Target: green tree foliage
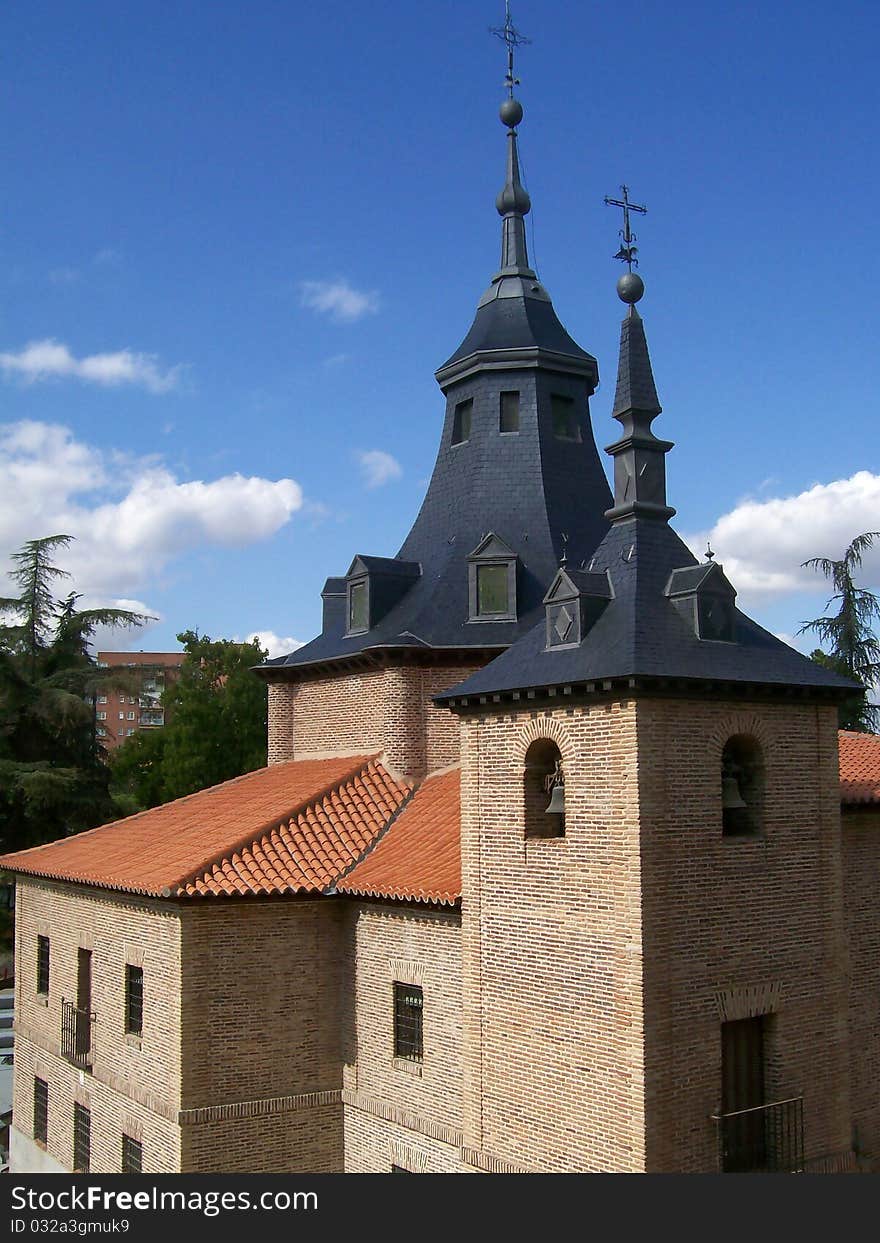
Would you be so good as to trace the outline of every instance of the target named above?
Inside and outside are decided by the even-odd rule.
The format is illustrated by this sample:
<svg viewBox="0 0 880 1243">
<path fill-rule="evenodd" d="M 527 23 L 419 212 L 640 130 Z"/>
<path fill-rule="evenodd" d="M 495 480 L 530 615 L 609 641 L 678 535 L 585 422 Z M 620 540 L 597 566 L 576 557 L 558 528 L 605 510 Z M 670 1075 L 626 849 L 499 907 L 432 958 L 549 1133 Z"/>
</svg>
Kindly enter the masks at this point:
<svg viewBox="0 0 880 1243">
<path fill-rule="evenodd" d="M 267 654 L 258 644 L 218 640 L 188 630 L 177 636 L 186 653 L 180 676 L 163 694 L 168 722 L 160 732 L 132 736 L 117 752 L 113 761 L 115 787 L 128 793 L 143 808 L 186 795 L 264 766 L 267 760 L 267 688 L 250 670 L 265 661 Z"/>
<path fill-rule="evenodd" d="M 78 595 L 72 592 L 59 599 L 56 588 L 68 575 L 53 562 L 56 553 L 70 544 L 72 536 L 56 535 L 30 541 L 13 556 L 10 577 L 19 589 L 19 595 L 0 599 L 0 845 L 7 851 L 46 841 L 102 823 L 115 814 L 109 791 L 109 771 L 95 732 L 94 698 L 101 687 L 123 684 L 118 671 L 99 668 L 88 646 L 97 626 L 136 627 L 151 619 L 119 608 L 77 610 Z"/>
<path fill-rule="evenodd" d="M 813 558 L 803 563 L 803 567 L 815 569 L 831 580 L 834 592 L 826 605 L 826 610 L 837 610 L 801 625 L 800 632 L 813 630 L 825 646 L 812 653 L 812 660 L 860 683 L 864 689 L 842 704 L 839 713 L 841 728 L 870 732 L 877 725 L 878 711 L 868 700 L 869 690 L 877 683 L 880 672 L 880 643 L 873 629 L 880 617 L 880 601 L 875 594 L 856 585 L 854 574 L 861 568 L 863 556 L 880 536 L 880 531 L 862 533 L 851 542 L 841 559 Z"/>
</svg>

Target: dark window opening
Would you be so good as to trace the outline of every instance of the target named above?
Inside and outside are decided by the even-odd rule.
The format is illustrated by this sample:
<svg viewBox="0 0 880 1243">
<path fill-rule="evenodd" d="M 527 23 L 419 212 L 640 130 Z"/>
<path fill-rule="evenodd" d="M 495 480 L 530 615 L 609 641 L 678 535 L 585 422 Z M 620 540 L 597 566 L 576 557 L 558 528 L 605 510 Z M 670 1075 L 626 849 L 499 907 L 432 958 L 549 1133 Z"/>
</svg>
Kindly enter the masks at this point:
<svg viewBox="0 0 880 1243">
<path fill-rule="evenodd" d="M 553 394 L 551 398 L 551 409 L 553 433 L 557 439 L 579 442 L 581 438 L 581 432 L 573 399 L 559 395 Z"/>
<path fill-rule="evenodd" d="M 763 754 L 760 745 L 754 738 L 742 735 L 729 738 L 722 752 L 721 779 L 722 811 L 722 830 L 724 836 L 758 836 L 763 832 L 764 772 Z"/>
<path fill-rule="evenodd" d="M 142 1173 L 143 1156 L 142 1143 L 123 1133 L 122 1138 L 122 1152 L 121 1173 L 127 1173 L 138 1174 Z"/>
<path fill-rule="evenodd" d="M 34 1083 L 33 1114 L 33 1139 L 46 1146 L 48 1134 L 48 1086 L 47 1082 L 35 1076 Z"/>
<path fill-rule="evenodd" d="M 91 1114 L 89 1109 L 75 1102 L 74 1107 L 74 1137 L 73 1164 L 74 1172 L 88 1173 L 90 1164 L 90 1146 Z"/>
<path fill-rule="evenodd" d="M 394 1052 L 396 1057 L 419 1062 L 423 1060 L 423 991 L 421 987 L 394 982 Z"/>
<path fill-rule="evenodd" d="M 349 591 L 349 632 L 364 631 L 368 629 L 368 607 L 367 586 L 365 582 L 350 584 Z"/>
<path fill-rule="evenodd" d="M 520 427 L 520 395 L 518 391 L 506 391 L 500 393 L 500 432 L 505 433 L 519 432 Z"/>
<path fill-rule="evenodd" d="M 509 579 L 508 566 L 504 564 L 477 565 L 477 603 L 479 616 L 499 615 L 508 616 L 510 611 L 508 592 Z"/>
<path fill-rule="evenodd" d="M 37 994 L 48 995 L 50 978 L 50 942 L 48 937 L 40 935 L 37 939 Z"/>
<path fill-rule="evenodd" d="M 144 977 L 143 968 L 138 966 L 126 965 L 125 995 L 125 1033 L 142 1036 L 143 1024 L 143 985 Z"/>
<path fill-rule="evenodd" d="M 764 1140 L 764 1117 L 758 1108 L 765 1103 L 764 1047 L 764 1017 L 758 1017 L 722 1023 L 722 1114 L 727 1115 L 727 1137 L 723 1159 L 724 1173 L 761 1169 L 765 1163 Z"/>
<path fill-rule="evenodd" d="M 524 779 L 524 832 L 526 838 L 539 839 L 560 838 L 565 836 L 565 811 L 557 812 L 554 807 L 564 806 L 564 787 L 561 782 L 562 771 L 561 754 L 557 745 L 550 739 L 540 739 L 533 742 L 526 753 Z"/>
<path fill-rule="evenodd" d="M 472 398 L 455 405 L 452 436 L 452 444 L 455 445 L 470 440 L 473 403 Z"/>
</svg>

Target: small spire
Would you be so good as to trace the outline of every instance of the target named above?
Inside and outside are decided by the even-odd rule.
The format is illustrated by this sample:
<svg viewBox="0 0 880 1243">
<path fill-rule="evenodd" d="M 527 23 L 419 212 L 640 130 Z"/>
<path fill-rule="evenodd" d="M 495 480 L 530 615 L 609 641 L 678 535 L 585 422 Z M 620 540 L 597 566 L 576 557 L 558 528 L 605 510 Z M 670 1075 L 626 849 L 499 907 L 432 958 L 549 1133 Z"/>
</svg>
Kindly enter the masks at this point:
<svg viewBox="0 0 880 1243">
<path fill-rule="evenodd" d="M 714 559 L 715 554 L 711 547 L 709 539 L 707 543 L 705 554 L 706 560 L 708 563 L 712 563 Z"/>
<path fill-rule="evenodd" d="M 612 415 L 622 424 L 623 436 L 605 450 L 614 457 L 614 505 L 605 515 L 612 522 L 640 516 L 667 521 L 676 511 L 666 504 L 665 456 L 674 443 L 656 438 L 650 424 L 661 413 L 643 323 L 635 305 L 644 295 L 644 284 L 640 276 L 632 271 L 634 235 L 630 231 L 627 211 L 622 237 L 630 253 L 614 256 L 627 262 L 628 270 L 617 282 L 618 297 L 629 306 L 621 325 L 619 364 L 616 391 Z M 627 201 L 625 207 L 631 210 L 635 207 Z"/>
<path fill-rule="evenodd" d="M 524 218 L 531 209 L 530 197 L 522 184 L 519 163 L 516 128 L 522 120 L 523 110 L 519 101 L 514 97 L 513 88 L 520 83 L 514 72 L 514 48 L 531 42 L 519 33 L 513 25 L 510 14 L 509 0 L 505 0 L 505 25 L 490 30 L 505 43 L 507 50 L 507 73 L 505 79 L 507 95 L 500 108 L 500 119 L 507 129 L 507 164 L 505 184 L 496 199 L 496 208 L 502 219 L 502 242 L 500 270 L 496 277 L 515 275 L 534 277 L 534 271 L 529 267 Z"/>
</svg>

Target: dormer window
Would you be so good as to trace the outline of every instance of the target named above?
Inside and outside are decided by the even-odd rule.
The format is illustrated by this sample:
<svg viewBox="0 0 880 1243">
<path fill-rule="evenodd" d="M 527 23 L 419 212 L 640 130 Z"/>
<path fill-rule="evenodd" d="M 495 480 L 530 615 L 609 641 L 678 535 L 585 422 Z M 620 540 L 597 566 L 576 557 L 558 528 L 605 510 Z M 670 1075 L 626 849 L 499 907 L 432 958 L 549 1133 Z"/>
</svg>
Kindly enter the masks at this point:
<svg viewBox="0 0 880 1243">
<path fill-rule="evenodd" d="M 457 404 L 454 411 L 452 437 L 452 444 L 456 445 L 468 441 L 470 437 L 473 405 L 473 399 L 468 399 Z"/>
<path fill-rule="evenodd" d="M 348 633 L 360 633 L 368 630 L 368 586 L 366 580 L 349 583 L 348 594 Z"/>
<path fill-rule="evenodd" d="M 516 555 L 503 541 L 493 534 L 489 534 L 468 557 L 469 589 L 469 620 L 479 622 L 516 620 Z"/>
<path fill-rule="evenodd" d="M 372 629 L 393 607 L 421 575 L 420 563 L 388 558 L 358 555 L 352 563 L 345 580 L 328 580 L 328 585 L 345 584 L 347 636 L 362 634 Z"/>
<path fill-rule="evenodd" d="M 581 643 L 613 597 L 613 592 L 607 571 L 589 572 L 560 568 L 544 599 L 546 622 L 546 648 L 574 647 Z"/>
<path fill-rule="evenodd" d="M 694 566 L 673 570 L 666 587 L 666 594 L 678 613 L 701 641 L 736 642 L 736 614 L 735 607 L 736 591 L 727 579 L 720 565 L 711 561 Z"/>
<path fill-rule="evenodd" d="M 577 442 L 581 442 L 581 432 L 576 412 L 575 403 L 572 398 L 557 394 L 551 394 L 551 412 L 553 435 L 557 439 Z"/>
<path fill-rule="evenodd" d="M 501 433 L 517 433 L 520 428 L 520 393 L 516 391 L 505 391 L 500 393 L 500 406 L 499 429 Z"/>
</svg>

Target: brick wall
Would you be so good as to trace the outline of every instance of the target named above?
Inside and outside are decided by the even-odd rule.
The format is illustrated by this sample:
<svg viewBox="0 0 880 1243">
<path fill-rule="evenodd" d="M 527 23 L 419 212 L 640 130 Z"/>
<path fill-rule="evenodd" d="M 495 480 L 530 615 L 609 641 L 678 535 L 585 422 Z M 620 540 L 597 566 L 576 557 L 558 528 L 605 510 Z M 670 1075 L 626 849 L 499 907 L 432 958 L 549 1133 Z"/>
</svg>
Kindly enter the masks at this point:
<svg viewBox="0 0 880 1243">
<path fill-rule="evenodd" d="M 145 1168 L 153 1171 L 176 1170 L 179 1156 L 176 1120 L 179 1103 L 180 1055 L 180 925 L 173 907 L 159 902 L 71 886 L 20 879 L 16 898 L 16 1062 L 14 1080 L 14 1125 L 26 1134 L 32 1134 L 33 1074 L 48 1081 L 50 1120 L 48 1152 L 69 1168 L 72 1162 L 73 1101 L 92 1105 L 93 1169 L 104 1172 L 119 1171 L 123 1120 L 130 1136 L 139 1127 L 143 1134 Z M 79 1070 L 60 1057 L 61 999 L 76 1000 L 77 948 L 92 949 L 93 1067 L 81 1086 Z M 144 967 L 144 1019 L 141 1040 L 124 1033 L 125 963 Z M 36 993 L 37 935 L 47 935 L 50 941 L 50 988 L 47 1004 Z"/>
<path fill-rule="evenodd" d="M 777 1101 L 803 1094 L 806 1159 L 844 1158 L 850 1147 L 846 973 L 842 912 L 836 711 L 832 708 L 658 700 L 640 700 L 638 707 L 639 787 L 642 850 L 648 1170 L 707 1171 L 717 1167 L 716 1135 L 710 1117 L 721 1105 L 721 1021 L 768 1013 L 766 1097 Z M 751 736 L 762 745 L 765 767 L 764 834 L 754 838 L 722 837 L 720 802 L 721 756 L 725 740 L 736 733 Z"/>
<path fill-rule="evenodd" d="M 181 1038 L 183 1069 L 182 1092 L 183 1154 L 186 1170 L 318 1171 L 341 1167 L 342 1133 L 340 1035 L 341 1017 L 342 907 L 330 901 L 194 902 L 183 911 L 181 983 L 185 999 Z M 262 1112 L 251 1116 L 239 1104 L 261 1102 Z"/>
<path fill-rule="evenodd" d="M 721 1092 L 720 1022 L 754 1013 L 770 1013 L 767 1093 L 773 1099 L 804 1094 L 806 1157 L 817 1167 L 847 1166 L 849 1145 L 849 1060 L 842 905 L 835 712 L 811 707 L 644 699 L 464 718 L 462 749 L 463 846 L 464 1128 L 466 1145 L 514 1164 L 547 1170 L 712 1171 L 718 1167 L 714 1123 Z M 752 733 L 763 745 L 766 764 L 765 834 L 754 841 L 721 837 L 721 750 L 733 733 Z M 561 840 L 525 841 L 523 835 L 522 762 L 528 743 L 541 735 L 557 741 L 565 767 L 566 834 Z"/>
<path fill-rule="evenodd" d="M 851 1087 L 855 1144 L 864 1163 L 875 1172 L 880 1172 L 880 1020 L 880 876 L 880 810 L 844 809 L 842 829 L 845 920 L 848 936 L 850 992 L 849 1004 Z"/>
<path fill-rule="evenodd" d="M 644 1168 L 643 1104 L 642 951 L 635 707 L 632 703 L 464 718 L 462 738 L 464 1141 L 468 1147 L 521 1168 L 549 1171 L 636 1171 Z M 561 750 L 566 777 L 566 835 L 560 839 L 524 840 L 523 764 L 527 747 L 537 737 L 552 737 Z"/>
<path fill-rule="evenodd" d="M 291 683 L 276 683 L 269 687 L 269 763 L 330 753 L 384 752 L 393 768 L 404 775 L 416 778 L 459 762 L 459 723 L 447 709 L 434 707 L 430 697 L 465 679 L 480 666 L 473 664 L 464 666 L 400 665 Z"/>
</svg>

